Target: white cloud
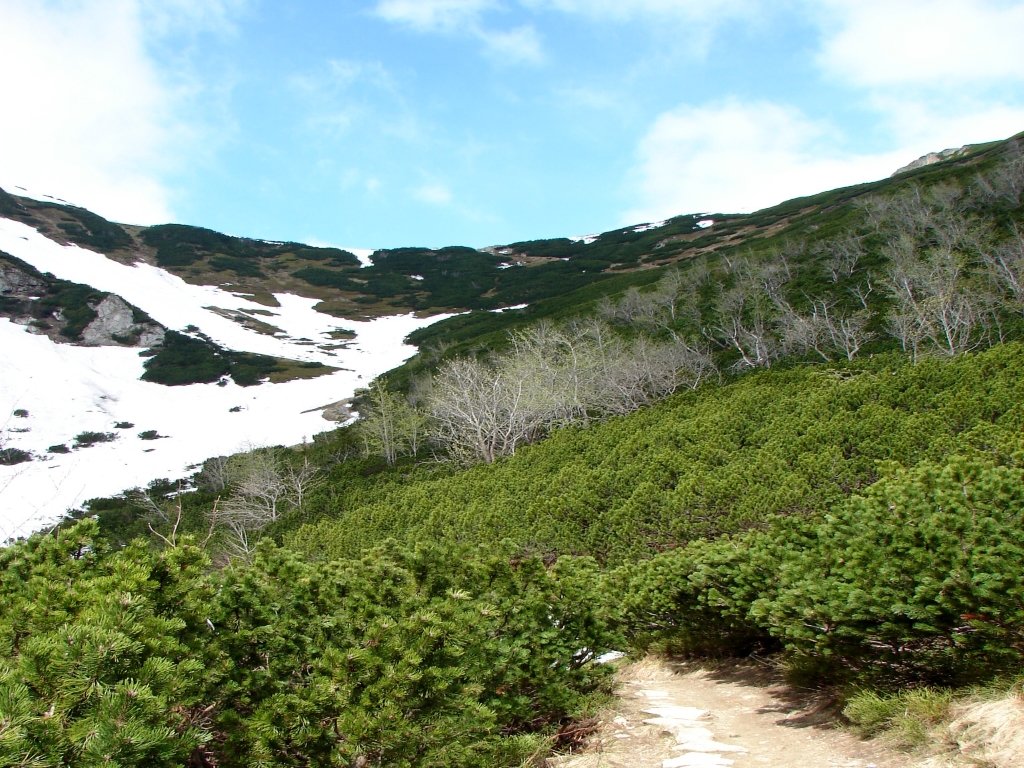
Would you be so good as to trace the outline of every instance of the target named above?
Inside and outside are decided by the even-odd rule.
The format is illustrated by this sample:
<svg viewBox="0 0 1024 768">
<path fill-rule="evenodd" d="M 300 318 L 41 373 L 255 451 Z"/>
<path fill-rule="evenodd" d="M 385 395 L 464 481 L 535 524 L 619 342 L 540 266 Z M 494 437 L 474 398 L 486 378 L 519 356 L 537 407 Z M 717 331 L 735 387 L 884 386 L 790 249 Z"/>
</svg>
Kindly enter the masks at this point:
<svg viewBox="0 0 1024 768">
<path fill-rule="evenodd" d="M 173 79 L 154 62 L 148 48 L 154 34 L 163 34 L 171 23 L 161 5 L 139 0 L 85 0 L 73 3 L 5 0 L 0 36 L 0 70 L 9 73 L 0 80 L 0 99 L 5 117 L 0 125 L 0 185 L 22 185 L 38 192 L 56 195 L 115 219 L 139 224 L 172 220 L 172 191 L 166 180 L 185 165 L 190 152 L 199 148 L 196 126 L 181 119 L 194 95 L 181 79 Z M 175 0 L 175 8 L 184 15 L 178 22 L 223 24 L 236 2 L 201 3 L 196 0 Z"/>
<path fill-rule="evenodd" d="M 796 109 L 768 102 L 748 104 L 728 101 L 699 107 L 685 106 L 660 115 L 639 144 L 632 184 L 637 199 L 623 217 L 623 223 L 660 220 L 676 215 L 702 211 L 725 212 L 750 212 L 793 198 L 841 186 L 884 177 L 909 160 L 903 150 L 874 155 L 843 155 L 828 149 L 836 131 L 829 125 L 811 120 Z"/>
<path fill-rule="evenodd" d="M 910 98 L 906 96 L 877 94 L 870 98 L 870 105 L 880 114 L 882 123 L 887 127 L 897 145 L 923 153 L 970 143 L 979 143 L 1006 138 L 1024 129 L 1024 103 L 1007 103 L 994 100 L 976 99 L 971 96 L 941 96 L 934 99 Z"/>
<path fill-rule="evenodd" d="M 496 6 L 495 0 L 380 0 L 375 9 L 375 14 L 386 21 L 403 24 L 423 32 L 446 31 L 456 31 L 468 25 L 475 25 L 483 12 Z"/>
<path fill-rule="evenodd" d="M 1024 3 L 988 0 L 826 0 L 807 4 L 825 31 L 818 60 L 826 72 L 853 85 L 867 87 L 913 85 L 947 89 L 952 86 L 979 81 L 1024 79 Z"/>
<path fill-rule="evenodd" d="M 506 31 L 491 31 L 480 29 L 476 34 L 485 44 L 487 52 L 494 58 L 502 62 L 515 63 L 537 64 L 545 60 L 539 36 L 532 26 L 522 26 Z"/>
<path fill-rule="evenodd" d="M 454 195 L 448 186 L 444 184 L 436 182 L 430 182 L 415 188 L 412 192 L 413 197 L 420 201 L 431 205 L 440 206 L 450 206 L 454 201 Z"/>
<path fill-rule="evenodd" d="M 142 0 L 142 9 L 146 25 L 153 33 L 163 35 L 184 29 L 194 31 L 212 31 L 219 34 L 232 34 L 237 31 L 235 23 L 237 16 L 249 5 L 249 0 Z"/>
<path fill-rule="evenodd" d="M 483 24 L 483 17 L 488 11 L 504 10 L 505 6 L 493 0 L 379 0 L 374 11 L 375 15 L 389 22 L 404 25 L 422 33 L 439 33 L 470 36 L 483 44 L 485 53 L 499 62 L 512 63 L 539 64 L 544 58 L 540 37 L 531 25 L 523 25 L 509 29 L 493 29 Z"/>
<path fill-rule="evenodd" d="M 692 19 L 717 18 L 755 12 L 757 4 L 748 0 L 534 0 L 520 0 L 525 7 L 536 9 L 546 9 L 588 17 L 593 19 L 621 21 L 642 18 L 684 17 Z"/>
</svg>

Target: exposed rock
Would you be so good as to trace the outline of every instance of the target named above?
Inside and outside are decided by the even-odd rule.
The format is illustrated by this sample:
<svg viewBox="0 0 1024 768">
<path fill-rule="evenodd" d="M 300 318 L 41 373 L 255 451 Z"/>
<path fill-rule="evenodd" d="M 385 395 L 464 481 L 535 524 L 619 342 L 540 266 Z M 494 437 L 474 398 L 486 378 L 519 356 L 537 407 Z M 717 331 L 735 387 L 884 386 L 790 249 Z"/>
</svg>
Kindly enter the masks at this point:
<svg viewBox="0 0 1024 768">
<path fill-rule="evenodd" d="M 966 154 L 969 150 L 969 146 L 963 146 L 958 148 L 948 148 L 938 152 L 931 152 L 900 168 L 893 173 L 892 177 L 926 166 Z"/>
<path fill-rule="evenodd" d="M 45 283 L 37 277 L 5 261 L 0 260 L 0 294 L 23 298 L 37 295 L 45 290 Z"/>
<path fill-rule="evenodd" d="M 151 322 L 136 323 L 133 308 L 117 295 L 109 294 L 94 308 L 98 316 L 82 331 L 81 344 L 86 346 L 123 345 L 149 347 L 162 342 L 165 331 L 161 326 Z"/>
</svg>

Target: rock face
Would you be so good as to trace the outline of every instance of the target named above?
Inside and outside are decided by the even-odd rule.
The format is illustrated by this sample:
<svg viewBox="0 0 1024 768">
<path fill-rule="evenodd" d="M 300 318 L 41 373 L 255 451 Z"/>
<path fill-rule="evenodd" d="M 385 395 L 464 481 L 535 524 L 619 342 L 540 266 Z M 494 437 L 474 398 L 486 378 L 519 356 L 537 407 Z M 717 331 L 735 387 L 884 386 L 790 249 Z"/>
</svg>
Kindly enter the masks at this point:
<svg viewBox="0 0 1024 768">
<path fill-rule="evenodd" d="M 162 342 L 165 331 L 161 326 L 151 322 L 137 322 L 132 308 L 120 296 L 109 294 L 94 309 L 97 314 L 97 318 L 87 325 L 81 334 L 81 344 L 85 346 L 126 345 L 148 347 Z"/>
<path fill-rule="evenodd" d="M 931 152 L 900 168 L 893 173 L 892 177 L 929 165 L 953 158 L 967 153 L 969 148 L 966 146 L 956 148 L 948 148 L 939 152 Z"/>
<path fill-rule="evenodd" d="M 0 295 L 22 298 L 27 298 L 45 291 L 45 283 L 36 277 L 4 261 L 0 261 Z"/>
</svg>

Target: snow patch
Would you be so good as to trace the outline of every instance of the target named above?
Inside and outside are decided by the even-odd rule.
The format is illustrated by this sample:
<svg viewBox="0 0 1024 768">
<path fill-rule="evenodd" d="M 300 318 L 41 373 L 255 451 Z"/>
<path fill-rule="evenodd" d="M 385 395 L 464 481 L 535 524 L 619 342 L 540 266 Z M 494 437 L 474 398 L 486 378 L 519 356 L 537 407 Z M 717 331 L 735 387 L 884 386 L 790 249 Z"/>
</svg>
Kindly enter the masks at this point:
<svg viewBox="0 0 1024 768">
<path fill-rule="evenodd" d="M 638 233 L 642 233 L 663 227 L 667 222 L 667 220 L 658 222 L 642 224 L 633 228 L 633 232 Z"/>
<path fill-rule="evenodd" d="M 514 305 L 506 307 L 499 308 L 488 310 L 493 313 L 501 313 L 509 311 L 523 309 L 529 306 L 526 302 L 522 304 Z"/>
<path fill-rule="evenodd" d="M 696 222 L 696 227 L 701 229 L 705 229 L 714 225 L 714 219 L 704 219 Z"/>
<path fill-rule="evenodd" d="M 364 268 L 373 266 L 372 255 L 376 249 L 348 248 L 342 249 L 345 250 L 356 256 L 360 263 L 360 266 Z"/>
<path fill-rule="evenodd" d="M 0 219 L 0 249 L 56 276 L 119 295 L 171 329 L 194 326 L 227 348 L 328 365 L 339 370 L 315 378 L 244 388 L 230 382 L 171 387 L 140 381 L 144 360 L 134 348 L 60 345 L 0 317 L 0 443 L 33 452 L 34 461 L 0 468 L 0 541 L 45 527 L 90 498 L 109 495 L 162 478 L 179 479 L 204 459 L 256 446 L 298 443 L 335 426 L 322 417 L 320 409 L 348 398 L 376 376 L 401 364 L 417 351 L 403 339 L 413 331 L 453 315 L 446 314 L 423 318 L 409 314 L 364 321 L 342 320 L 315 310 L 316 299 L 276 293 L 277 307 L 267 307 L 214 287 L 191 285 L 157 267 L 144 264 L 122 265 L 87 249 L 57 244 L 21 223 Z M 247 329 L 217 311 L 251 313 L 283 332 L 272 336 Z M 112 442 L 74 449 L 74 436 L 84 431 L 113 432 L 118 437 Z M 356 334 L 339 345 L 336 334 L 341 329 Z M 162 439 L 144 440 L 138 434 L 154 429 Z M 25 409 L 30 415 L 11 424 L 14 410 Z M 61 444 L 71 449 L 69 453 L 49 453 L 47 449 Z M 114 429 L 116 422 L 131 422 L 131 429 Z"/>
</svg>

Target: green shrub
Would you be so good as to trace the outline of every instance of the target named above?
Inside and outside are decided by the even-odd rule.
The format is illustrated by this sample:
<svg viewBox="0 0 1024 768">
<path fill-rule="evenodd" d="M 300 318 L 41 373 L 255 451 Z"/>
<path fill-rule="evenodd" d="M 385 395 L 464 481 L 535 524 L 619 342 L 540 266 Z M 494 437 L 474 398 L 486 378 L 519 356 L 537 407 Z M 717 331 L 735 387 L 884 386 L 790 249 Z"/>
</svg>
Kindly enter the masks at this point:
<svg viewBox="0 0 1024 768">
<path fill-rule="evenodd" d="M 566 560 L 548 568 L 541 560 L 456 547 L 378 548 L 359 560 L 311 564 L 282 549 L 264 544 L 246 561 L 212 572 L 204 555 L 188 543 L 158 552 L 140 542 L 117 548 L 99 539 L 95 520 L 85 520 L 51 535 L 39 535 L 0 551 L 0 696 L 9 726 L 0 742 L 1 764 L 94 765 L 105 763 L 164 766 L 195 764 L 234 766 L 384 765 L 473 767 L 519 763 L 566 719 L 585 710 L 611 671 L 590 661 L 614 639 L 600 610 L 596 570 L 591 562 Z"/>
<path fill-rule="evenodd" d="M 913 469 L 900 471 L 876 484 L 867 494 L 851 498 L 813 529 L 810 545 L 790 553 L 779 569 L 775 591 L 754 602 L 752 613 L 783 641 L 797 666 L 806 663 L 839 679 L 852 673 L 888 686 L 917 681 L 959 685 L 1018 668 L 1024 643 L 1024 586 L 1020 579 L 1020 563 L 1024 561 L 1024 468 L 998 465 L 986 456 L 953 457 L 945 463 L 925 462 Z"/>
<path fill-rule="evenodd" d="M 0 449 L 0 465 L 9 466 L 31 461 L 33 457 L 30 452 L 18 448 L 10 447 Z"/>
<path fill-rule="evenodd" d="M 98 443 L 111 442 L 117 438 L 116 434 L 107 432 L 109 433 L 90 431 L 85 431 L 75 436 L 74 440 L 76 448 L 90 447 Z"/>
</svg>

